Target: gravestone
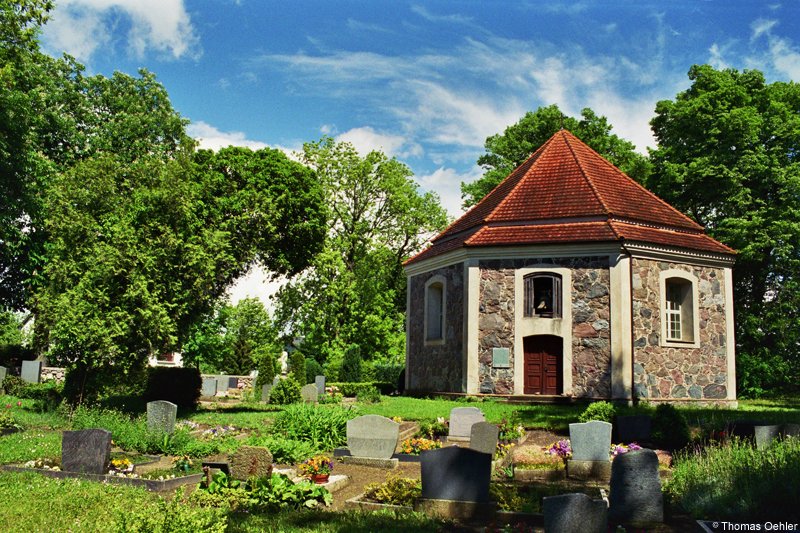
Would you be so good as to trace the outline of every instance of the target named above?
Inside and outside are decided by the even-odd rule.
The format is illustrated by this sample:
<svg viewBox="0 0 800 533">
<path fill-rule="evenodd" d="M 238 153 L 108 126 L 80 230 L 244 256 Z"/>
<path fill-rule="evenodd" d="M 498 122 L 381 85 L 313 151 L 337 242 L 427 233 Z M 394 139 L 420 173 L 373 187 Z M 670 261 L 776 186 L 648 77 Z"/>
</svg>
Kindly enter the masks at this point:
<svg viewBox="0 0 800 533">
<path fill-rule="evenodd" d="M 783 425 L 781 432 L 782 437 L 800 437 L 800 424 L 788 423 Z"/>
<path fill-rule="evenodd" d="M 450 413 L 448 440 L 459 440 L 466 441 L 470 438 L 472 425 L 478 422 L 485 422 L 484 414 L 478 408 L 472 407 L 460 407 L 458 408 L 453 408 Z"/>
<path fill-rule="evenodd" d="M 593 420 L 585 423 L 575 423 L 569 424 L 570 438 L 572 450 L 572 459 L 578 461 L 609 461 L 609 452 L 611 444 L 611 440 L 612 424 L 602 421 Z"/>
<path fill-rule="evenodd" d="M 201 396 L 206 397 L 212 397 L 216 395 L 217 389 L 217 379 L 213 377 L 203 377 L 202 380 Z"/>
<path fill-rule="evenodd" d="M 619 455 L 613 460 L 611 473 L 609 518 L 611 522 L 639 528 L 647 528 L 663 521 L 663 499 L 658 470 L 658 458 L 654 451 L 647 449 L 642 449 Z"/>
<path fill-rule="evenodd" d="M 615 442 L 623 443 L 627 444 L 633 442 L 641 443 L 650 441 L 652 429 L 652 418 L 648 415 L 632 415 L 628 416 L 617 416 L 614 422 L 614 429 L 617 436 Z"/>
<path fill-rule="evenodd" d="M 261 397 L 261 401 L 264 402 L 268 402 L 272 387 L 274 386 L 270 384 L 265 384 L 262 386 Z"/>
<path fill-rule="evenodd" d="M 759 425 L 754 427 L 754 436 L 756 448 L 760 450 L 766 449 L 773 441 L 781 436 L 782 425 Z"/>
<path fill-rule="evenodd" d="M 177 412 L 177 405 L 171 402 L 162 400 L 147 402 L 147 428 L 149 432 L 156 433 L 160 433 L 173 434 L 175 427 Z"/>
<path fill-rule="evenodd" d="M 86 429 L 77 431 L 64 431 L 62 438 L 62 449 L 61 462 L 63 471 L 102 475 L 107 474 L 111 451 L 111 432 L 104 429 Z"/>
<path fill-rule="evenodd" d="M 41 379 L 41 375 L 42 361 L 22 361 L 21 372 L 21 378 L 28 383 L 40 383 Z"/>
<path fill-rule="evenodd" d="M 499 429 L 496 425 L 486 422 L 477 422 L 471 426 L 470 443 L 469 448 L 474 450 L 494 456 L 497 448 L 499 433 Z"/>
<path fill-rule="evenodd" d="M 318 399 L 318 390 L 315 384 L 309 384 L 304 386 L 300 389 L 301 399 L 306 403 L 317 403 Z"/>
<path fill-rule="evenodd" d="M 489 503 L 489 488 L 491 473 L 491 456 L 482 452 L 454 446 L 439 449 L 423 451 L 420 456 L 421 467 L 422 499 L 445 500 L 452 500 L 466 502 Z"/>
<path fill-rule="evenodd" d="M 7 375 L 8 371 L 7 367 L 1 366 L 0 367 L 0 386 L 2 386 L 2 383 Z"/>
<path fill-rule="evenodd" d="M 273 467 L 272 463 L 273 457 L 269 450 L 265 447 L 253 446 L 240 446 L 231 456 L 229 460 L 229 467 L 231 476 L 235 479 L 244 481 L 252 477 L 267 477 L 271 475 Z"/>
<path fill-rule="evenodd" d="M 230 377 L 229 375 L 228 380 L 228 389 L 238 389 L 238 385 L 239 381 L 238 377 Z"/>
<path fill-rule="evenodd" d="M 318 375 L 316 376 L 315 377 L 315 384 L 318 390 L 318 395 L 322 397 L 325 393 L 325 389 L 326 379 L 324 375 Z"/>
<path fill-rule="evenodd" d="M 273 386 L 274 386 L 278 384 L 280 380 L 280 376 L 278 375 L 276 375 L 273 379 Z"/>
<path fill-rule="evenodd" d="M 607 519 L 608 509 L 605 501 L 601 499 L 593 499 L 584 493 L 573 493 L 543 498 L 544 533 L 605 533 L 607 529 Z"/>
<path fill-rule="evenodd" d="M 229 376 L 225 375 L 218 375 L 217 378 L 217 394 L 222 393 L 227 394 L 229 386 Z"/>
<path fill-rule="evenodd" d="M 346 426 L 347 444 L 351 456 L 384 459 L 390 459 L 395 451 L 399 435 L 399 424 L 385 417 L 378 415 L 364 415 L 348 421 Z"/>
</svg>

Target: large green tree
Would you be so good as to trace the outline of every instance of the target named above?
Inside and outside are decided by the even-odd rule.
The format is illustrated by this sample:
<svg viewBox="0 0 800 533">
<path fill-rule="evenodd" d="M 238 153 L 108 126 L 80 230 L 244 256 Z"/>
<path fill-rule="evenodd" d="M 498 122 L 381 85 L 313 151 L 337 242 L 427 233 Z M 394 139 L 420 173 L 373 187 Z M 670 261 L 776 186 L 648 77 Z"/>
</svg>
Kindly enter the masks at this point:
<svg viewBox="0 0 800 533">
<path fill-rule="evenodd" d="M 738 251 L 734 275 L 734 293 L 739 389 L 746 394 L 756 394 L 797 382 L 800 377 L 800 254 L 800 85 L 793 82 L 766 83 L 763 74 L 757 71 L 717 70 L 708 65 L 695 66 L 688 71 L 692 86 L 672 100 L 658 102 L 652 126 L 659 146 L 650 153 L 655 170 L 646 183 L 651 190 L 707 227 L 711 235 Z"/>
<path fill-rule="evenodd" d="M 404 352 L 405 277 L 402 272 L 402 262 L 421 247 L 428 238 L 446 224 L 447 217 L 435 194 L 420 192 L 408 166 L 375 150 L 362 157 L 351 144 L 324 138 L 318 142 L 305 144 L 302 161 L 315 171 L 324 189 L 329 213 L 326 245 L 314 258 L 311 267 L 281 289 L 277 298 L 276 321 L 282 331 L 302 339 L 302 352 L 321 363 L 340 364 L 345 347 L 358 344 L 367 360 L 399 360 Z"/>
<path fill-rule="evenodd" d="M 555 133 L 562 128 L 567 129 L 634 179 L 641 182 L 648 176 L 650 167 L 646 157 L 636 152 L 633 144 L 611 133 L 612 127 L 605 117 L 596 115 L 590 108 L 582 109 L 581 119 L 565 116 L 555 104 L 526 113 L 516 124 L 510 126 L 501 134 L 494 135 L 487 138 L 485 144 L 486 153 L 480 156 L 477 162 L 485 171 L 483 176 L 474 182 L 461 184 L 463 204 L 466 209 L 477 203 Z"/>
</svg>

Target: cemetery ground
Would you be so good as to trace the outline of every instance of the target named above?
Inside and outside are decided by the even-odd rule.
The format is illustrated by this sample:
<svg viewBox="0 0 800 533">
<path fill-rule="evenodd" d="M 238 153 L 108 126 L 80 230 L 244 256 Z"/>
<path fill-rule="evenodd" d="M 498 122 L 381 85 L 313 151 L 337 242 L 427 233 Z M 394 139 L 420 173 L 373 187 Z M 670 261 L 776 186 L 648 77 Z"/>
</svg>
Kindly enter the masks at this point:
<svg viewBox="0 0 800 533">
<path fill-rule="evenodd" d="M 366 403 L 348 399 L 334 404 L 277 406 L 235 400 L 204 403 L 195 412 L 179 413 L 176 432 L 170 437 L 148 434 L 144 405 L 135 398 L 117 399 L 91 409 L 81 408 L 71 413 L 62 407 L 49 409 L 41 400 L 2 395 L 0 410 L 22 430 L 0 437 L 0 465 L 60 459 L 62 434 L 66 430 L 104 428 L 111 431 L 115 449 L 133 458 L 144 453 L 160 455 L 166 477 L 173 460 L 188 456 L 195 466 L 204 459 L 226 458 L 243 445 L 264 446 L 272 451 L 277 468 L 289 468 L 320 452 L 332 457 L 334 448 L 343 446 L 346 421 L 360 415 L 373 414 L 396 418 L 434 432 L 438 421 L 447 420 L 453 407 L 479 407 L 488 422 L 498 424 L 505 420 L 526 427 L 527 441 L 509 452 L 517 472 L 564 468 L 542 449 L 569 436 L 568 424 L 576 422 L 587 405 L 520 405 L 495 400 L 477 401 L 381 396 L 378 402 Z M 350 485 L 333 493 L 331 506 L 312 509 L 259 508 L 240 493 L 230 492 L 225 498 L 210 498 L 193 484 L 156 494 L 139 488 L 75 479 L 53 479 L 34 472 L 0 471 L 0 531 L 475 531 L 486 527 L 433 518 L 415 512 L 398 514 L 392 511 L 365 512 L 348 509 L 345 501 L 364 492 L 365 486 L 398 477 L 420 479 L 420 463 L 400 463 L 396 470 L 335 462 L 334 473 L 350 476 Z M 761 424 L 800 424 L 800 399 L 741 402 L 738 411 L 709 408 L 678 408 L 689 427 L 689 441 L 683 452 L 675 452 L 673 467 L 662 467 L 661 480 L 667 504 L 666 522 L 653 531 L 687 531 L 697 519 L 777 520 L 797 516 L 796 502 L 800 499 L 800 438 L 780 440 L 761 451 L 724 433 L 732 420 L 756 420 Z M 505 507 L 541 512 L 541 496 L 564 492 L 598 492 L 603 482 L 504 483 L 511 472 L 507 464 L 496 469 L 493 496 Z M 654 413 L 652 405 L 617 409 L 617 415 Z M 532 486 L 538 491 L 539 505 L 527 501 Z M 489 531 L 503 531 L 502 527 L 489 525 Z"/>
</svg>

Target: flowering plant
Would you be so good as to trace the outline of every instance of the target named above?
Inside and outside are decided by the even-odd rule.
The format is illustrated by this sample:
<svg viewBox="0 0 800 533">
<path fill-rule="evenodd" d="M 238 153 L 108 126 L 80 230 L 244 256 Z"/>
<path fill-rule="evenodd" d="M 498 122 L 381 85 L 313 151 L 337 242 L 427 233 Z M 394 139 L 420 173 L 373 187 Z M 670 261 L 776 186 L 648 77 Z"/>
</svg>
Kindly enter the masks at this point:
<svg viewBox="0 0 800 533">
<path fill-rule="evenodd" d="M 39 459 L 27 461 L 24 465 L 25 468 L 32 468 L 49 470 L 60 471 L 61 469 L 58 460 L 51 459 L 47 458 L 39 458 Z"/>
<path fill-rule="evenodd" d="M 298 469 L 302 476 L 310 476 L 320 474 L 330 474 L 333 469 L 333 463 L 330 458 L 324 455 L 318 455 L 308 459 L 299 465 Z"/>
<path fill-rule="evenodd" d="M 571 444 L 569 439 L 563 439 L 551 444 L 549 448 L 546 448 L 546 453 L 560 457 L 565 460 L 570 457 L 571 457 L 572 453 Z"/>
<path fill-rule="evenodd" d="M 635 451 L 643 448 L 635 442 L 633 442 L 627 445 L 621 443 L 619 444 L 611 444 L 610 452 L 612 459 L 618 455 L 626 453 L 629 451 Z"/>
<path fill-rule="evenodd" d="M 133 472 L 133 463 L 127 458 L 118 458 L 111 460 L 111 470 L 114 472 Z"/>
<path fill-rule="evenodd" d="M 499 431 L 498 440 L 506 442 L 513 441 L 522 437 L 525 433 L 524 427 L 520 424 L 513 421 L 509 421 L 503 418 L 498 427 Z"/>
<path fill-rule="evenodd" d="M 0 413 L 0 429 L 22 429 L 22 427 L 18 424 L 13 416 L 10 411 L 12 404 L 6 404 L 6 411 Z M 17 406 L 21 406 L 21 402 L 17 402 Z"/>
<path fill-rule="evenodd" d="M 184 472 L 188 472 L 191 468 L 193 464 L 191 459 L 187 454 L 182 456 L 173 458 L 173 466 L 176 470 Z"/>
<path fill-rule="evenodd" d="M 439 441 L 419 437 L 407 439 L 401 443 L 401 449 L 402 453 L 413 455 L 418 455 L 423 451 L 441 448 L 441 442 Z"/>
<path fill-rule="evenodd" d="M 202 432 L 201 437 L 205 439 L 211 439 L 218 438 L 226 436 L 233 435 L 239 432 L 237 428 L 233 426 L 216 426 L 216 427 L 207 429 Z"/>
</svg>

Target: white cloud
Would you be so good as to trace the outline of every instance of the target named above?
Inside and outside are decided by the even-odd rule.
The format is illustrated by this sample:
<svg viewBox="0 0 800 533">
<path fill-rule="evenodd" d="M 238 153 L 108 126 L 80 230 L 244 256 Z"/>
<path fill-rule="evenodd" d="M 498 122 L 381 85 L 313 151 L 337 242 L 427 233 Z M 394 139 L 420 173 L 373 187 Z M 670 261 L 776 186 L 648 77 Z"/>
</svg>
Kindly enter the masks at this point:
<svg viewBox="0 0 800 533">
<path fill-rule="evenodd" d="M 422 149 L 420 145 L 416 143 L 410 143 L 407 139 L 400 135 L 383 134 L 376 131 L 371 127 L 367 126 L 352 129 L 336 136 L 337 140 L 341 142 L 347 142 L 353 145 L 358 152 L 365 155 L 371 151 L 376 150 L 384 152 L 388 157 L 398 157 L 402 158 L 412 156 L 418 156 L 422 155 Z"/>
<path fill-rule="evenodd" d="M 437 15 L 430 12 L 424 6 L 418 5 L 413 5 L 410 10 L 429 22 L 440 23 L 448 23 L 471 24 L 474 18 L 457 14 L 443 15 Z"/>
<path fill-rule="evenodd" d="M 751 43 L 763 36 L 767 39 L 768 48 L 767 52 L 757 57 L 749 57 L 749 63 L 763 71 L 763 63 L 771 64 L 776 72 L 787 77 L 792 80 L 800 80 L 800 51 L 790 39 L 774 35 L 773 30 L 778 24 L 778 20 L 758 19 L 751 24 L 752 33 Z"/>
<path fill-rule="evenodd" d="M 269 274 L 260 266 L 254 265 L 247 273 L 235 281 L 233 285 L 227 290 L 227 296 L 230 303 L 234 305 L 246 298 L 257 298 L 262 302 L 270 313 L 273 309 L 273 304 L 271 297 L 288 281 L 282 277 L 276 280 L 270 280 Z"/>
<path fill-rule="evenodd" d="M 723 55 L 726 51 L 726 49 L 714 42 L 709 49 L 709 53 L 710 55 L 708 61 L 709 64 L 716 69 L 724 69 L 729 68 L 729 64 L 724 59 Z"/>
<path fill-rule="evenodd" d="M 751 24 L 752 35 L 751 33 L 751 41 L 755 41 L 760 37 L 765 34 L 769 34 L 772 28 L 778 24 L 778 20 L 768 19 L 758 19 Z"/>
<path fill-rule="evenodd" d="M 45 27 L 43 36 L 47 47 L 59 52 L 64 51 L 83 61 L 88 61 L 101 49 L 106 50 L 113 44 L 114 36 L 126 29 L 125 38 L 129 52 L 137 58 L 142 58 L 149 50 L 174 59 L 185 57 L 198 58 L 202 52 L 198 38 L 182 0 L 61 0 L 51 15 L 51 19 Z"/>
<path fill-rule="evenodd" d="M 218 150 L 221 148 L 229 146 L 241 146 L 250 148 L 255 150 L 269 146 L 265 143 L 248 139 L 244 133 L 235 131 L 225 132 L 221 131 L 215 127 L 203 121 L 191 122 L 187 128 L 187 134 L 199 141 L 200 147 L 205 149 Z"/>
<path fill-rule="evenodd" d="M 474 181 L 482 176 L 482 171 L 479 166 L 475 166 L 463 174 L 451 168 L 444 167 L 440 167 L 432 173 L 425 175 L 416 175 L 415 179 L 423 189 L 435 192 L 439 195 L 441 204 L 452 218 L 459 218 L 464 212 L 462 208 L 462 201 L 460 191 L 460 184 L 463 182 L 470 182 Z"/>
</svg>

